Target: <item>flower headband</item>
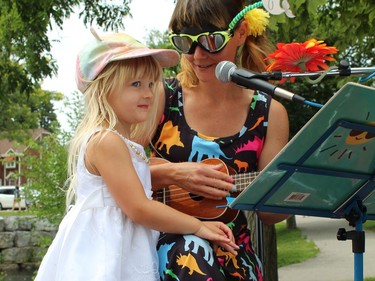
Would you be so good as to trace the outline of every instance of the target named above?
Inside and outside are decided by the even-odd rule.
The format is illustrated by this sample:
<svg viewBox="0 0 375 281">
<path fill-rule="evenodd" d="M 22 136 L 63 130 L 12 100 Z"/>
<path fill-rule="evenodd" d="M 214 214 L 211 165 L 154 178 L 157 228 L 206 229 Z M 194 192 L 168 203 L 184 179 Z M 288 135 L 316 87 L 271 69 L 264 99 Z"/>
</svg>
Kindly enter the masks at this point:
<svg viewBox="0 0 375 281">
<path fill-rule="evenodd" d="M 282 1 L 282 6 L 279 5 L 279 0 L 263 0 L 247 6 L 235 16 L 229 25 L 229 29 L 233 29 L 240 20 L 244 18 L 248 24 L 247 36 L 251 35 L 255 37 L 262 35 L 266 28 L 269 22 L 269 14 L 277 15 L 283 13 L 284 13 L 289 17 L 294 17 L 293 13 L 289 10 L 289 4 L 286 0 Z M 262 7 L 262 5 L 267 11 L 258 8 Z"/>
</svg>

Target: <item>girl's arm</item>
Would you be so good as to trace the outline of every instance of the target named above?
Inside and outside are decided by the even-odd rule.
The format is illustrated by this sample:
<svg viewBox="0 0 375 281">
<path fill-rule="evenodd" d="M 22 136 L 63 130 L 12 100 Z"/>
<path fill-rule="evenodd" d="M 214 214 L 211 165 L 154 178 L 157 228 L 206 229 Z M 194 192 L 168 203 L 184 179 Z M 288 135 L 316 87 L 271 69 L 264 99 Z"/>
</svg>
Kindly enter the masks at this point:
<svg viewBox="0 0 375 281">
<path fill-rule="evenodd" d="M 109 131 L 97 142 L 90 141 L 86 152 L 85 159 L 86 167 L 90 167 L 90 172 L 101 176 L 107 185 L 116 202 L 125 214 L 133 221 L 146 227 L 160 231 L 172 233 L 185 234 L 194 234 L 217 243 L 221 246 L 234 253 L 237 247 L 234 243 L 233 235 L 230 229 L 224 223 L 216 222 L 204 223 L 194 217 L 187 215 L 157 201 L 148 199 L 145 194 L 144 190 L 132 163 L 130 153 L 127 146 L 119 136 Z"/>
</svg>

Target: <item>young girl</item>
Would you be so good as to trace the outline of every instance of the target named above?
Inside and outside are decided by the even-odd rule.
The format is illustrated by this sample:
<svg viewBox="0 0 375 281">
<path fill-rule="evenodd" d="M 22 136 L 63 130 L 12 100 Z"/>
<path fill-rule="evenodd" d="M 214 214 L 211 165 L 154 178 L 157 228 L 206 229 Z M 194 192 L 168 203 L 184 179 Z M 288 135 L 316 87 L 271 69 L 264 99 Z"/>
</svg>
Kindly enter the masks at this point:
<svg viewBox="0 0 375 281">
<path fill-rule="evenodd" d="M 152 133 L 150 129 L 154 124 L 155 108 L 152 99 L 161 78 L 161 68 L 175 65 L 180 57 L 174 50 L 149 49 L 126 34 L 114 34 L 100 37 L 92 30 L 95 40 L 87 45 L 78 55 L 76 76 L 78 88 L 86 97 L 86 113 L 70 145 L 69 168 L 71 183 L 67 196 L 68 206 L 75 195 L 75 204 L 61 222 L 57 235 L 42 262 L 35 280 L 55 281 L 94 280 L 112 281 L 127 280 L 159 280 L 156 246 L 160 231 L 184 234 L 193 234 L 209 240 L 235 254 L 238 247 L 234 244 L 231 230 L 221 222 L 202 222 L 195 218 L 179 212 L 151 198 L 152 192 L 148 159 L 143 148 L 139 143 L 146 143 Z"/>
</svg>

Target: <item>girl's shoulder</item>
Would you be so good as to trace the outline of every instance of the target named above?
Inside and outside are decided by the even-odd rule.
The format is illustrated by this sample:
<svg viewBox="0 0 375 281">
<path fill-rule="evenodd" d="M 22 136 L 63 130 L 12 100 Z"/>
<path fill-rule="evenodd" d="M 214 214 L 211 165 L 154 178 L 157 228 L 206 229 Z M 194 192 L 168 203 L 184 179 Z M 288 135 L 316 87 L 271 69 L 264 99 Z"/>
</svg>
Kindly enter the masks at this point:
<svg viewBox="0 0 375 281">
<path fill-rule="evenodd" d="M 103 150 L 111 149 L 115 149 L 128 140 L 123 136 L 119 133 L 117 131 L 109 129 L 97 129 L 92 133 L 87 135 L 87 141 L 83 144 L 89 149 L 93 149 L 93 151 L 98 151 L 98 149 Z"/>
<path fill-rule="evenodd" d="M 101 132 L 102 136 L 103 139 L 107 139 L 106 140 L 104 143 L 107 145 L 112 145 L 119 144 L 119 139 L 124 143 L 133 150 L 143 150 L 143 146 L 140 144 L 132 140 L 121 134 L 121 133 L 114 129 L 105 129 L 104 132 Z"/>
</svg>

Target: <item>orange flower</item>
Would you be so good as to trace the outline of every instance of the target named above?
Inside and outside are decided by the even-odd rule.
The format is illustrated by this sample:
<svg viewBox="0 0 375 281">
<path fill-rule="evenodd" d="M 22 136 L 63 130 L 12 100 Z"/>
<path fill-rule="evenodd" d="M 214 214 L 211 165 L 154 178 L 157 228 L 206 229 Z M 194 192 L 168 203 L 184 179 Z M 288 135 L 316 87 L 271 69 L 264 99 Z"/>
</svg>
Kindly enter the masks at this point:
<svg viewBox="0 0 375 281">
<path fill-rule="evenodd" d="M 327 69 L 328 65 L 324 62 L 329 61 L 335 61 L 335 59 L 328 55 L 337 54 L 338 50 L 334 47 L 330 47 L 323 43 L 325 41 L 319 41 L 315 39 L 311 39 L 301 43 L 291 43 L 287 44 L 281 43 L 277 43 L 277 50 L 273 53 L 267 56 L 266 60 L 273 60 L 273 62 L 267 66 L 266 71 L 303 72 L 308 71 L 313 72 Z M 292 76 L 291 80 L 292 82 L 296 79 Z"/>
</svg>

